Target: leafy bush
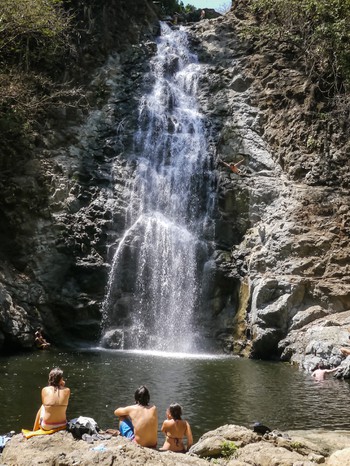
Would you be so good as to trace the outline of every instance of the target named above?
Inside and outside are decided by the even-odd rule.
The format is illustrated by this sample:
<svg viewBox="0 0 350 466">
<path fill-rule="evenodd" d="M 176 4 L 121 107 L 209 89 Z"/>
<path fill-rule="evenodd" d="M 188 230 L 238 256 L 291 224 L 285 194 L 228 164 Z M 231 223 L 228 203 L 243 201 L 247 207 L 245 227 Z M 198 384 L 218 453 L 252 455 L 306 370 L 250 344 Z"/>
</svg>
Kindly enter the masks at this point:
<svg viewBox="0 0 350 466">
<path fill-rule="evenodd" d="M 62 0 L 2 0 L 0 7 L 0 59 L 3 66 L 11 64 L 16 64 L 27 71 L 31 68 L 37 66 L 50 69 L 55 60 L 64 53 L 69 43 L 68 35 L 70 20 L 62 5 Z"/>
<path fill-rule="evenodd" d="M 189 13 L 193 11 L 197 10 L 197 8 L 190 4 L 185 5 L 183 1 L 181 0 L 159 0 L 159 3 L 163 14 L 166 14 L 171 15 L 175 13 Z"/>
<path fill-rule="evenodd" d="M 222 449 L 221 454 L 223 457 L 229 457 L 235 454 L 238 448 L 236 444 L 232 441 L 224 441 L 222 445 Z"/>
<path fill-rule="evenodd" d="M 323 77 L 328 91 L 334 93 L 339 91 L 343 85 L 350 85 L 350 0 L 253 0 L 250 4 L 252 11 L 256 14 L 260 25 L 259 30 L 255 30 L 255 34 L 259 34 L 259 38 L 266 37 L 287 41 L 296 47 L 304 57 L 305 68 L 310 74 L 315 73 Z"/>
<path fill-rule="evenodd" d="M 63 7 L 62 0 L 1 0 L 0 6 L 0 128 L 3 138 L 3 150 L 7 143 L 9 148 L 13 143 L 27 137 L 31 133 L 36 120 L 45 108 L 64 99 L 69 98 L 70 91 L 55 83 L 58 71 L 62 70 L 62 60 L 70 46 L 70 19 Z"/>
</svg>

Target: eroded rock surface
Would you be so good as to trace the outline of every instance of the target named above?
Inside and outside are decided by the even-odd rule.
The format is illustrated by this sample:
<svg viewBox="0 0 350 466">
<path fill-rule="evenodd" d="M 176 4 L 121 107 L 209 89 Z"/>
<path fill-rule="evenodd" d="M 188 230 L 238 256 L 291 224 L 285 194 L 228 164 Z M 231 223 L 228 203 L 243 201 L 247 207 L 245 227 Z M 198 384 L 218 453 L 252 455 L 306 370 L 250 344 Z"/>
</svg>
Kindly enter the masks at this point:
<svg viewBox="0 0 350 466">
<path fill-rule="evenodd" d="M 1 458 L 1 465 L 6 466 L 33 466 L 39 464 L 50 466 L 56 465 L 65 466 L 86 466 L 97 464 L 104 466 L 127 465 L 131 466 L 145 464 L 149 465 L 170 466 L 190 465 L 199 466 L 208 465 L 208 459 L 215 459 L 215 464 L 220 464 L 224 466 L 310 466 L 323 463 L 327 466 L 349 466 L 349 455 L 350 433 L 346 431 L 331 432 L 327 431 L 298 431 L 285 433 L 273 432 L 263 437 L 243 427 L 234 425 L 226 425 L 205 434 L 191 449 L 189 453 L 183 454 L 168 452 L 163 452 L 141 447 L 124 438 L 116 437 L 107 440 L 90 443 L 74 440 L 71 434 L 67 432 L 62 432 L 49 436 L 38 436 L 27 440 L 20 434 L 15 436 L 7 443 Z"/>
<path fill-rule="evenodd" d="M 247 32 L 251 26 L 257 27 L 256 19 L 249 14 L 246 2 L 239 0 L 225 17 L 197 23 L 189 29 L 204 69 L 200 98 L 204 113 L 209 116 L 212 126 L 210 134 L 216 149 L 218 181 L 217 249 L 215 259 L 217 276 L 231 278 L 232 288 L 213 292 L 221 306 L 215 315 L 225 314 L 226 328 L 215 330 L 228 351 L 265 358 L 282 357 L 310 370 L 319 362 L 333 365 L 341 362 L 339 347 L 348 343 L 347 312 L 350 307 L 350 291 L 349 268 L 346 258 L 349 254 L 348 227 L 349 196 L 346 187 L 349 183 L 348 141 L 337 121 L 332 122 L 331 129 L 315 115 L 315 106 L 327 107 L 325 103 L 317 93 L 295 51 L 284 44 L 255 41 Z M 242 159 L 245 163 L 240 177 L 219 162 L 236 162 Z"/>
<path fill-rule="evenodd" d="M 8 154 L 2 146 L 0 151 L 2 219 L 0 233 L 0 350 L 13 351 L 23 348 L 32 348 L 34 343 L 34 329 L 39 325 L 44 327 L 45 336 L 53 343 L 78 340 L 95 341 L 99 338 L 101 315 L 101 303 L 104 296 L 108 273 L 108 231 L 118 231 L 118 223 L 124 215 L 125 201 L 122 192 L 129 176 L 122 154 L 130 146 L 135 125 L 140 91 L 149 58 L 153 53 L 158 26 L 158 19 L 154 5 L 146 0 L 136 0 L 131 3 L 121 0 L 84 2 L 75 0 L 69 4 L 80 27 L 76 64 L 65 71 L 64 78 L 76 85 L 77 104 L 50 108 L 27 147 L 15 143 Z"/>
<path fill-rule="evenodd" d="M 334 365 L 341 363 L 339 347 L 349 344 L 347 312 L 350 308 L 349 247 L 349 184 L 348 141 L 337 121 L 326 122 L 314 115 L 327 111 L 326 103 L 311 81 L 297 55 L 286 43 L 258 42 L 249 35 L 249 28 L 257 26 L 256 19 L 249 14 L 245 1 L 239 0 L 227 15 L 211 20 L 205 19 L 186 27 L 203 68 L 199 97 L 201 109 L 205 116 L 208 143 L 215 159 L 218 188 L 215 225 L 216 250 L 208 267 L 213 274 L 208 292 L 210 314 L 207 331 L 225 351 L 262 358 L 283 358 L 310 370 L 319 362 Z M 132 136 L 136 126 L 137 110 L 149 58 L 154 54 L 155 14 L 147 0 L 138 0 L 132 4 L 114 1 L 101 10 L 97 4 L 84 12 L 92 29 L 99 23 L 102 49 L 114 52 L 102 67 L 101 53 L 86 97 L 94 108 L 85 112 L 72 108 L 54 109 L 32 146 L 15 157 L 1 159 L 5 178 L 1 185 L 3 213 L 0 272 L 0 346 L 17 349 L 33 345 L 33 327 L 44 322 L 51 341 L 62 341 L 67 335 L 94 340 L 98 338 L 109 263 L 119 239 L 128 197 L 128 182 L 133 176 L 132 166 L 124 163 L 132 148 Z M 242 159 L 244 163 L 241 175 L 232 173 L 219 161 L 236 162 Z M 91 64 L 93 57 L 91 49 L 86 53 L 85 62 Z M 114 346 L 118 347 L 118 334 L 109 336 Z M 124 36 L 118 38 L 119 25 Z M 343 376 L 348 373 L 344 361 Z"/>
</svg>

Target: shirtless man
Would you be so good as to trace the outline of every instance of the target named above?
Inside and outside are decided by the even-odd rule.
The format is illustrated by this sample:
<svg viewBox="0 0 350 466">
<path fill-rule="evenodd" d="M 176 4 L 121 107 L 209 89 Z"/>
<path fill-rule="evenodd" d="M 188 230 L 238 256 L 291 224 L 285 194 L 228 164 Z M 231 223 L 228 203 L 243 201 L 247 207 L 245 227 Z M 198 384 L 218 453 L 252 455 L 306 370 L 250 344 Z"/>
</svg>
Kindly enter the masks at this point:
<svg viewBox="0 0 350 466">
<path fill-rule="evenodd" d="M 331 369 L 324 369 L 322 364 L 318 364 L 316 370 L 313 371 L 312 376 L 315 380 L 320 381 L 325 380 L 326 376 L 326 374 L 331 373 L 332 373 L 338 370 L 338 367 Z"/>
<path fill-rule="evenodd" d="M 61 369 L 55 368 L 50 371 L 49 375 L 48 386 L 43 388 L 41 393 L 42 405 L 37 414 L 33 429 L 34 431 L 40 429 L 47 430 L 51 430 L 55 429 L 59 430 L 65 428 L 67 423 L 66 416 L 66 412 L 70 395 L 70 389 L 65 386 L 65 382 L 63 378 L 63 373 Z"/>
<path fill-rule="evenodd" d="M 220 162 L 227 167 L 234 173 L 240 175 L 241 171 L 238 167 L 244 162 L 244 159 L 243 159 L 238 162 L 234 164 L 232 163 L 230 164 L 219 159 Z"/>
<path fill-rule="evenodd" d="M 157 444 L 158 417 L 157 408 L 153 405 L 149 405 L 150 395 L 147 387 L 141 385 L 135 392 L 134 396 L 136 404 L 130 406 L 117 408 L 114 413 L 120 420 L 119 428 L 121 435 L 129 438 L 138 444 L 145 447 L 156 448 Z"/>
</svg>

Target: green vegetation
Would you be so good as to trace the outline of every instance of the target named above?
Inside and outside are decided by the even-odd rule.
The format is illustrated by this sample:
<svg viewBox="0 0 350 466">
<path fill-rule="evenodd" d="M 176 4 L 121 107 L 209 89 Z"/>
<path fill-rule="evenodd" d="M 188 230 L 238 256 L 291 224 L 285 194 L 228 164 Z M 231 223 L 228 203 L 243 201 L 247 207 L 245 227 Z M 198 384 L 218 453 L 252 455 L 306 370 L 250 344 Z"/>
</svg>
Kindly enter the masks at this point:
<svg viewBox="0 0 350 466">
<path fill-rule="evenodd" d="M 292 449 L 296 450 L 300 450 L 305 446 L 300 442 L 296 441 L 292 441 L 290 445 Z"/>
<path fill-rule="evenodd" d="M 67 55 L 70 45 L 69 35 L 70 29 L 70 19 L 63 8 L 62 0 L 2 0 L 0 6 L 0 128 L 5 142 L 29 134 L 32 129 L 32 125 L 38 115 L 50 103 L 61 99 L 66 93 L 63 89 L 54 84 L 53 76 L 57 75 L 63 56 Z"/>
<path fill-rule="evenodd" d="M 165 14 L 171 15 L 176 12 L 180 12 L 181 11 L 181 7 L 178 1 L 179 0 L 160 0 L 159 2 L 161 9 L 162 13 Z"/>
<path fill-rule="evenodd" d="M 0 8 L 0 58 L 2 65 L 9 62 L 17 65 L 27 71 L 37 65 L 46 67 L 50 67 L 57 57 L 64 53 L 68 42 L 67 33 L 69 29 L 69 19 L 62 6 L 62 0 L 2 0 Z"/>
<path fill-rule="evenodd" d="M 251 9 L 259 20 L 259 28 L 255 28 L 255 35 L 259 40 L 268 38 L 272 39 L 285 40 L 298 51 L 304 59 L 304 66 L 309 75 L 318 76 L 322 90 L 330 95 L 342 92 L 348 88 L 350 83 L 350 0 L 254 0 L 249 3 Z"/>
<path fill-rule="evenodd" d="M 222 445 L 222 449 L 221 453 L 223 457 L 229 457 L 235 454 L 238 448 L 236 444 L 232 441 L 224 441 Z"/>
<path fill-rule="evenodd" d="M 188 13 L 197 10 L 195 9 L 197 8 L 190 4 L 186 4 L 186 7 L 183 1 L 175 0 L 161 0 L 159 1 L 161 8 L 163 14 L 171 15 L 175 13 Z"/>
<path fill-rule="evenodd" d="M 187 14 L 196 11 L 198 8 L 189 3 L 185 4 L 182 0 L 158 0 L 161 7 L 163 14 L 167 14 L 171 15 L 175 13 L 182 13 Z M 223 14 L 228 12 L 231 8 L 232 2 L 231 0 L 227 0 L 222 3 L 218 9 L 219 12 Z M 205 9 L 205 1 L 203 0 L 203 6 Z"/>
</svg>

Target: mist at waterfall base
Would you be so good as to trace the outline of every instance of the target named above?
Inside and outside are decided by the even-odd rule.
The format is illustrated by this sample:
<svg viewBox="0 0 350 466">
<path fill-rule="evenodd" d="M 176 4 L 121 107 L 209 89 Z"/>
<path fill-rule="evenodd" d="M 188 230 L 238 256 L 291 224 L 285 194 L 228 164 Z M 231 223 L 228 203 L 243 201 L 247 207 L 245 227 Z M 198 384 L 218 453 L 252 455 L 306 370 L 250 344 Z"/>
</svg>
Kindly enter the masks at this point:
<svg viewBox="0 0 350 466">
<path fill-rule="evenodd" d="M 53 350 L 0 358 L 1 376 L 0 433 L 32 427 L 36 413 L 41 403 L 41 388 L 47 385 L 48 374 L 52 367 L 60 366 L 63 370 L 66 384 L 72 391 L 67 413 L 68 420 L 82 415 L 93 417 L 102 428 L 117 428 L 117 420 L 113 412 L 117 407 L 132 404 L 135 389 L 143 383 L 149 387 L 152 402 L 158 407 L 159 418 L 159 447 L 164 440 L 160 430 L 169 403 L 178 402 L 183 406 L 184 416 L 191 424 L 196 442 L 203 433 L 226 424 L 236 424 L 251 428 L 254 421 L 259 421 L 273 428 L 282 430 L 323 428 L 328 429 L 350 429 L 350 422 L 347 408 L 350 395 L 350 382 L 331 379 L 320 382 L 315 381 L 312 377 L 286 364 L 225 357 L 198 357 L 178 358 L 160 357 L 138 352 L 99 350 L 79 352 L 61 352 Z"/>
<path fill-rule="evenodd" d="M 126 189 L 130 192 L 124 233 L 116 246 L 109 277 L 108 289 L 103 308 L 103 331 L 102 346 L 117 349 L 151 349 L 166 351 L 196 352 L 203 349 L 205 332 L 204 315 L 207 305 L 204 298 L 203 284 L 207 281 L 205 272 L 212 250 L 213 226 L 212 213 L 215 200 L 212 160 L 205 134 L 204 118 L 198 109 L 197 98 L 197 87 L 201 69 L 196 56 L 190 52 L 186 33 L 183 28 L 173 30 L 166 23 L 161 23 L 161 34 L 157 42 L 157 52 L 150 64 L 150 70 L 145 80 L 149 89 L 142 97 L 139 108 L 138 127 L 135 132 L 133 152 L 129 158 L 129 163 L 136 166 L 133 177 Z"/>
</svg>

